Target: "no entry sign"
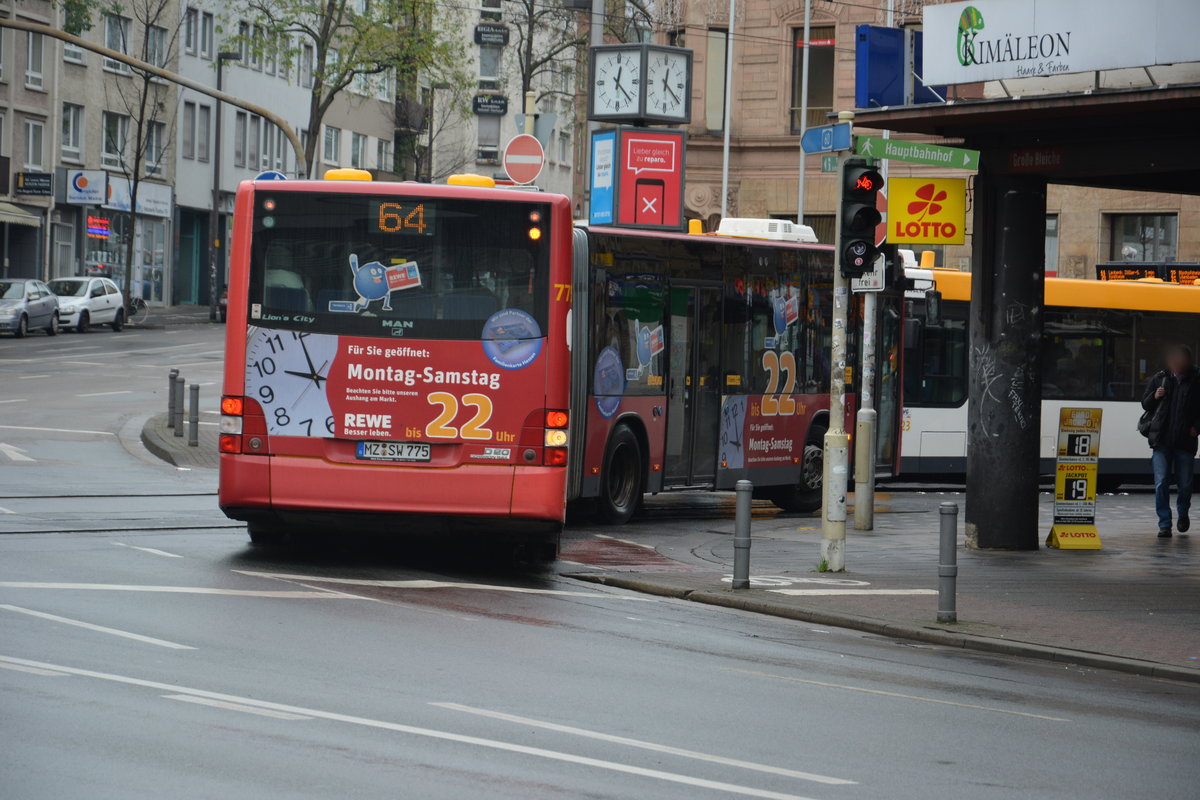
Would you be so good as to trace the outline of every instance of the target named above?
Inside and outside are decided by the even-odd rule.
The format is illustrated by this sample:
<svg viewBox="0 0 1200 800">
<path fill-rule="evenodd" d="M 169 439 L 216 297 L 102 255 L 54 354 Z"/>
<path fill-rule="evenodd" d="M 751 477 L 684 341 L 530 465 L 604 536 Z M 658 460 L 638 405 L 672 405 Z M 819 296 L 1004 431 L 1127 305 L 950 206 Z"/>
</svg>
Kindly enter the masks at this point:
<svg viewBox="0 0 1200 800">
<path fill-rule="evenodd" d="M 506 147 L 503 156 L 502 163 L 506 173 L 516 184 L 527 184 L 536 179 L 542 170 L 545 160 L 544 151 L 541 144 L 533 135 L 521 134 L 512 139 Z"/>
</svg>

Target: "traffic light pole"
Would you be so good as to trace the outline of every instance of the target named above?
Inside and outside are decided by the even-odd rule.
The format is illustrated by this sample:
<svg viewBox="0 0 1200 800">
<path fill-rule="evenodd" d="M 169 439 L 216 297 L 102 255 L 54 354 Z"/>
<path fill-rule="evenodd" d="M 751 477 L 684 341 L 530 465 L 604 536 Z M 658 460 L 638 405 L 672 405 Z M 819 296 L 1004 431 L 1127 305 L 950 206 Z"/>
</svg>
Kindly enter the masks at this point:
<svg viewBox="0 0 1200 800">
<path fill-rule="evenodd" d="M 825 570 L 838 572 L 845 571 L 846 505 L 849 471 L 849 437 L 845 429 L 845 407 L 848 315 L 850 299 L 849 279 L 843 275 L 841 267 L 842 249 L 840 245 L 834 248 L 833 281 L 833 305 L 829 402 L 829 426 L 824 439 L 821 563 Z M 835 230 L 841 231 L 844 184 L 843 176 L 845 162 L 851 155 L 843 150 L 838 157 L 839 192 Z M 852 122 L 854 112 L 839 112 L 839 122 Z"/>
</svg>

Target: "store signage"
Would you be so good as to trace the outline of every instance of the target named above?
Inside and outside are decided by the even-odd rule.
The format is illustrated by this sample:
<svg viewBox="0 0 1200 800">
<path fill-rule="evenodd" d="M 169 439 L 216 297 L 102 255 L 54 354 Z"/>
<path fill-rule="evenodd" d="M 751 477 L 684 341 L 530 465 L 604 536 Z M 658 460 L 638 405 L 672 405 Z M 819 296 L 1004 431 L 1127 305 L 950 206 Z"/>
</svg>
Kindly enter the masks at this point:
<svg viewBox="0 0 1200 800">
<path fill-rule="evenodd" d="M 669 130 L 622 127 L 617 130 L 617 171 L 615 224 L 636 227 L 679 229 L 683 227 L 683 201 L 685 133 L 681 130 Z"/>
<path fill-rule="evenodd" d="M 614 190 L 615 186 L 614 159 L 617 130 L 606 130 L 593 133 L 592 142 L 589 217 L 589 225 L 611 225 L 614 220 Z"/>
<path fill-rule="evenodd" d="M 103 205 L 107 199 L 108 175 L 104 170 L 82 170 L 76 169 L 66 171 L 66 203 L 77 205 Z"/>
<path fill-rule="evenodd" d="M 888 181 L 887 214 L 887 241 L 892 244 L 961 244 L 965 243 L 966 180 L 959 178 L 893 178 Z"/>
<path fill-rule="evenodd" d="M 508 44 L 509 40 L 509 32 L 506 26 L 499 24 L 480 24 L 475 26 L 474 37 L 474 43 L 480 45 L 503 46 Z"/>
<path fill-rule="evenodd" d="M 1133 15 L 1126 0 L 1089 0 L 1085 3 L 1056 0 L 974 0 L 925 6 L 923 14 L 923 79 L 926 84 L 953 84 L 1140 67 L 1196 61 L 1195 31 L 1200 28 L 1200 4 L 1192 0 L 1146 0 Z"/>
<path fill-rule="evenodd" d="M 107 218 L 89 215 L 87 218 L 87 237 L 92 238 L 105 240 L 110 237 L 111 231 L 111 223 Z"/>
<path fill-rule="evenodd" d="M 53 195 L 53 174 L 44 172 L 16 172 L 15 177 L 15 193 L 20 195 L 49 196 Z"/>
<path fill-rule="evenodd" d="M 137 213 L 143 215 L 167 218 L 172 216 L 172 188 L 166 185 L 142 181 L 139 185 Z M 131 206 L 130 180 L 121 176 L 110 175 L 108 182 L 108 197 L 102 207 L 114 210 L 128 212 Z"/>
<path fill-rule="evenodd" d="M 1097 473 L 1102 413 L 1099 408 L 1061 408 L 1060 413 L 1055 479 L 1054 521 L 1047 542 L 1047 546 L 1063 549 L 1101 549 L 1101 543 L 1095 525 Z"/>
<path fill-rule="evenodd" d="M 484 94 L 482 95 L 476 95 L 473 99 L 472 108 L 474 113 L 478 115 L 487 115 L 502 116 L 507 114 L 508 110 L 508 101 L 507 97 L 500 95 Z"/>
</svg>

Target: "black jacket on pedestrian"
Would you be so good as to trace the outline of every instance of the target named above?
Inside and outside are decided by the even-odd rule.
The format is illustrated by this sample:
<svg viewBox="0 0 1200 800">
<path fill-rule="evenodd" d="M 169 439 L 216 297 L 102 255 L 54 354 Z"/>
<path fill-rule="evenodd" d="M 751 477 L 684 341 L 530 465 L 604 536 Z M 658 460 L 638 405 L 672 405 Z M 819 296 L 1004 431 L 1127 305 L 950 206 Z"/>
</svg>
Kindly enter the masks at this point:
<svg viewBox="0 0 1200 800">
<path fill-rule="evenodd" d="M 1154 412 L 1149 429 L 1148 438 L 1151 449 L 1168 448 L 1181 450 L 1195 454 L 1198 447 L 1198 437 L 1192 433 L 1200 430 L 1200 371 L 1193 367 L 1178 377 L 1165 370 L 1154 375 L 1147 384 L 1141 405 L 1145 410 Z M 1160 400 L 1153 397 L 1160 386 L 1166 389 L 1166 393 Z"/>
</svg>

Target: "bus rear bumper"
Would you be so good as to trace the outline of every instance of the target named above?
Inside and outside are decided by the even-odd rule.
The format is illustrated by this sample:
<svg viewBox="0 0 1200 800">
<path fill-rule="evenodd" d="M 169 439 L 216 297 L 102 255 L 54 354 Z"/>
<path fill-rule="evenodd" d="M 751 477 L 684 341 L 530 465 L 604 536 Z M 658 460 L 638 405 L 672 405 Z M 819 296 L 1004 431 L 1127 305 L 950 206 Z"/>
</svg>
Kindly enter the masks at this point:
<svg viewBox="0 0 1200 800">
<path fill-rule="evenodd" d="M 351 515 L 402 517 L 414 520 L 451 519 L 475 522 L 471 527 L 486 529 L 489 522 L 511 522 L 514 528 L 528 521 L 531 528 L 560 527 L 565 517 L 566 469 L 554 467 L 467 465 L 444 469 L 426 467 L 332 464 L 322 459 L 276 456 L 221 455 L 218 502 L 228 517 L 252 522 L 274 518 L 298 522 L 328 520 Z"/>
</svg>

